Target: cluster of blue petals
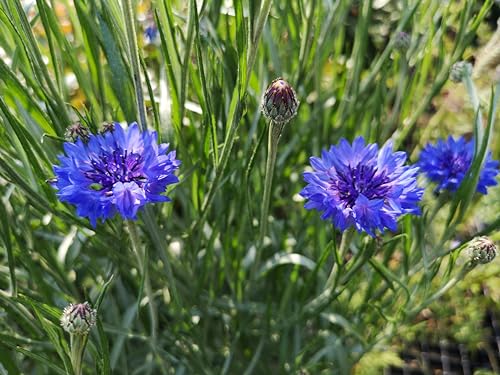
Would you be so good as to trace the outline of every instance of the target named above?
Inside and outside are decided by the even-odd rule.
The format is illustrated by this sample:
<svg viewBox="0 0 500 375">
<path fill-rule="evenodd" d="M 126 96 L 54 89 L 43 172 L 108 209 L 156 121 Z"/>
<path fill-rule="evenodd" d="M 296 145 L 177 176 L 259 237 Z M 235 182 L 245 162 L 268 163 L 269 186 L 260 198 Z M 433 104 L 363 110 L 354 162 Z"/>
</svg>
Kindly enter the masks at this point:
<svg viewBox="0 0 500 375">
<path fill-rule="evenodd" d="M 463 136 L 456 140 L 450 135 L 447 140 L 439 140 L 435 145 L 429 144 L 422 150 L 418 164 L 421 169 L 429 179 L 437 184 L 436 188 L 436 192 L 447 190 L 453 192 L 457 190 L 470 169 L 472 163 L 474 152 L 474 140 L 466 141 Z M 487 194 L 487 186 L 492 186 L 497 184 L 496 177 L 498 173 L 499 162 L 491 159 L 491 152 L 489 152 L 480 174 L 476 191 L 482 194 Z"/>
<path fill-rule="evenodd" d="M 164 195 L 167 185 L 178 182 L 178 178 L 173 173 L 181 165 L 174 150 L 168 153 L 168 144 L 157 144 L 157 132 L 149 131 L 141 132 L 137 124 L 133 123 L 126 128 L 115 122 L 114 131 L 98 135 L 91 135 L 86 144 L 79 139 L 75 142 L 64 142 L 65 155 L 59 155 L 60 165 L 53 168 L 56 175 L 55 186 L 58 190 L 57 195 L 61 201 L 76 205 L 78 216 L 87 217 L 95 228 L 98 218 L 102 221 L 113 216 L 118 212 L 124 219 L 135 219 L 139 209 L 148 203 L 170 201 L 168 197 Z"/>
<path fill-rule="evenodd" d="M 420 214 L 418 203 L 422 198 L 423 190 L 417 186 L 418 167 L 405 166 L 406 152 L 392 152 L 392 143 L 389 142 L 379 150 L 376 144 L 365 145 L 364 137 L 358 137 L 351 144 L 343 138 L 337 146 L 332 146 L 328 151 L 324 150 L 321 157 L 311 157 L 310 161 L 314 171 L 304 173 L 304 179 L 308 184 L 299 194 L 308 200 L 304 207 L 308 209 L 315 209 L 322 212 L 322 219 L 331 221 L 339 229 L 343 231 L 349 227 L 353 227 L 358 231 L 364 231 L 374 237 L 377 229 L 382 232 L 387 228 L 393 231 L 397 231 L 397 221 L 400 216 L 406 214 Z"/>
</svg>

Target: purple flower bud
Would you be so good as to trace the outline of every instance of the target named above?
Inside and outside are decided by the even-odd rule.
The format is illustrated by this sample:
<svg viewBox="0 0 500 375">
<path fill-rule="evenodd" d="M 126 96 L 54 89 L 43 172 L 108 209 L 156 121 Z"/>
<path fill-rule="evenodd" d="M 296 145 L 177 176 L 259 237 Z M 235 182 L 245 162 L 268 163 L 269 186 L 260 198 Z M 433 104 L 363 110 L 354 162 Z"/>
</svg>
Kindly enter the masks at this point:
<svg viewBox="0 0 500 375">
<path fill-rule="evenodd" d="M 86 335 L 95 324 L 96 322 L 96 310 L 92 308 L 88 302 L 86 302 L 79 304 L 71 304 L 64 309 L 61 318 L 60 323 L 64 330 L 71 334 L 82 335 Z"/>
<path fill-rule="evenodd" d="M 409 34 L 404 32 L 399 32 L 396 36 L 394 47 L 395 49 L 399 51 L 404 52 L 410 47 L 411 42 L 411 38 Z"/>
<path fill-rule="evenodd" d="M 449 77 L 452 82 L 456 83 L 460 83 L 466 76 L 470 76 L 472 73 L 472 65 L 469 63 L 465 61 L 460 61 L 455 63 L 452 67 L 450 71 Z"/>
<path fill-rule="evenodd" d="M 472 240 L 469 245 L 470 256 L 470 260 L 473 265 L 482 264 L 486 264 L 492 261 L 496 256 L 497 249 L 495 244 L 488 237 L 483 236 L 477 237 Z"/>
<path fill-rule="evenodd" d="M 261 106 L 261 110 L 266 118 L 277 123 L 284 124 L 290 121 L 296 114 L 299 103 L 296 97 L 295 91 L 293 89 L 283 78 L 276 78 L 269 86 L 264 94 Z"/>
<path fill-rule="evenodd" d="M 113 132 L 115 129 L 115 123 L 111 122 L 103 122 L 102 125 L 102 129 L 100 133 L 103 134 L 107 132 Z"/>
<path fill-rule="evenodd" d="M 77 122 L 67 127 L 64 136 L 65 140 L 69 142 L 75 142 L 79 137 L 84 143 L 88 142 L 89 138 L 89 132 L 88 128 L 79 122 Z"/>
</svg>

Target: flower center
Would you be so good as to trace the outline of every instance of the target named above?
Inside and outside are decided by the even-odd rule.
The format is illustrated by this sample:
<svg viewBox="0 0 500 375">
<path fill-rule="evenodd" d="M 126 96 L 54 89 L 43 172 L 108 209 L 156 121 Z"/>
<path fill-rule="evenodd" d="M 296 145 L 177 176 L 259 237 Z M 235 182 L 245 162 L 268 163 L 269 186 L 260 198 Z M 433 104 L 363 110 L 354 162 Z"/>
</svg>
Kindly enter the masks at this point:
<svg viewBox="0 0 500 375">
<path fill-rule="evenodd" d="M 101 189 L 107 190 L 111 190 L 116 182 L 136 182 L 140 187 L 146 178 L 143 174 L 143 165 L 144 159 L 140 154 L 134 153 L 119 148 L 112 152 L 104 152 L 96 159 L 91 159 L 92 170 L 85 172 L 86 177 L 90 179 L 94 184 L 98 184 Z"/>
<path fill-rule="evenodd" d="M 337 179 L 331 181 L 331 188 L 337 192 L 340 199 L 347 207 L 353 207 L 359 195 L 362 194 L 369 199 L 384 199 L 389 191 L 390 189 L 390 185 L 385 183 L 389 180 L 385 173 L 377 173 L 377 168 L 372 166 L 362 165 L 358 165 L 354 167 L 348 166 L 344 171 L 337 171 Z"/>
<path fill-rule="evenodd" d="M 448 151 L 444 153 L 444 154 L 441 160 L 440 170 L 445 170 L 450 171 L 450 175 L 455 176 L 459 174 L 463 174 L 467 172 L 470 166 L 471 160 L 465 155 L 458 155 L 452 151 Z"/>
</svg>

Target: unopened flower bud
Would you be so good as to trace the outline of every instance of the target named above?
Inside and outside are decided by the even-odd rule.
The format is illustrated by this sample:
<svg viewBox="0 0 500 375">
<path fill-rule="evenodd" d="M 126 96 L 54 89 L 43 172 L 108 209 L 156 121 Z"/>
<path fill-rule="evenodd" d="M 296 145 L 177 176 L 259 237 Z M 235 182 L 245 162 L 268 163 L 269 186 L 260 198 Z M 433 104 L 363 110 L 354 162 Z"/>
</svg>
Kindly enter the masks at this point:
<svg viewBox="0 0 500 375">
<path fill-rule="evenodd" d="M 77 122 L 67 127 L 64 136 L 65 140 L 69 142 L 76 142 L 76 141 L 79 137 L 83 142 L 87 142 L 89 139 L 89 132 L 88 128 L 79 122 Z"/>
<path fill-rule="evenodd" d="M 277 123 L 284 124 L 290 121 L 296 114 L 299 103 L 296 97 L 295 91 L 293 89 L 290 84 L 281 78 L 276 78 L 269 86 L 265 92 L 262 102 L 261 109 L 266 118 Z"/>
<path fill-rule="evenodd" d="M 80 304 L 71 304 L 64 309 L 61 318 L 60 323 L 64 330 L 70 333 L 70 334 L 83 335 L 87 334 L 90 330 L 96 323 L 96 310 L 92 308 L 88 302 L 85 302 Z"/>
<path fill-rule="evenodd" d="M 113 132 L 115 129 L 115 124 L 112 122 L 104 122 L 103 121 L 102 126 L 101 134 L 103 134 L 107 132 Z"/>
<path fill-rule="evenodd" d="M 452 82 L 459 83 L 467 76 L 471 76 L 472 72 L 472 65 L 469 63 L 465 61 L 459 61 L 454 64 L 451 69 L 449 77 Z"/>
<path fill-rule="evenodd" d="M 497 250 L 495 244 L 488 237 L 482 236 L 474 239 L 470 242 L 468 247 L 470 252 L 470 260 L 473 265 L 482 264 L 486 264 L 490 262 L 495 258 Z"/>
<path fill-rule="evenodd" d="M 411 42 L 411 38 L 409 34 L 405 32 L 399 32 L 396 36 L 394 47 L 397 50 L 403 52 L 407 51 L 410 46 Z"/>
</svg>

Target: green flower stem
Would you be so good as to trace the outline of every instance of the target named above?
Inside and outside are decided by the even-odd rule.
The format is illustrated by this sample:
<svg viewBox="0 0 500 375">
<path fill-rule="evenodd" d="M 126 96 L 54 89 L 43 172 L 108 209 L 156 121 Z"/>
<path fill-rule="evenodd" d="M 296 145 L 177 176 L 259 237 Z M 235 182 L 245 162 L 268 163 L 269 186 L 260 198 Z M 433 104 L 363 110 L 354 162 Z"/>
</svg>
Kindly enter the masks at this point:
<svg viewBox="0 0 500 375">
<path fill-rule="evenodd" d="M 157 312 L 151 285 L 150 278 L 146 262 L 146 254 L 141 245 L 136 224 L 130 220 L 126 220 L 133 252 L 135 255 L 142 275 L 144 279 L 144 287 L 148 301 L 148 305 L 151 323 L 151 334 L 152 346 L 155 347 L 157 336 L 157 329 L 158 323 Z"/>
<path fill-rule="evenodd" d="M 407 312 L 408 316 L 411 317 L 419 313 L 423 309 L 428 306 L 433 302 L 441 297 L 453 287 L 466 276 L 466 274 L 470 272 L 474 267 L 470 262 L 467 262 L 457 274 L 446 283 L 442 287 L 421 303 L 412 309 Z"/>
<path fill-rule="evenodd" d="M 338 274 L 339 264 L 343 263 L 343 260 L 346 254 L 353 235 L 355 230 L 351 227 L 345 231 L 342 235 L 341 243 L 338 251 L 339 257 L 336 262 L 334 262 L 333 266 L 325 285 L 325 290 L 329 289 L 333 290 L 335 287 L 336 281 L 338 278 Z"/>
<path fill-rule="evenodd" d="M 275 127 L 280 125 L 276 125 L 272 120 L 269 124 L 268 132 L 267 155 L 264 186 L 263 199 L 260 221 L 259 240 L 258 242 L 261 247 L 265 236 L 266 235 L 269 209 L 273 178 L 279 140 L 279 136 L 274 135 L 276 131 Z"/>
<path fill-rule="evenodd" d="M 484 134 L 484 130 L 481 111 L 480 106 L 480 102 L 477 90 L 474 84 L 471 76 L 471 72 L 468 72 L 464 75 L 462 80 L 470 99 L 475 115 L 475 123 L 474 130 L 475 136 L 476 152 L 478 152 L 483 140 Z"/>
<path fill-rule="evenodd" d="M 83 355 L 87 340 L 88 336 L 87 334 L 71 334 L 70 337 L 71 359 L 71 363 L 73 367 L 74 375 L 80 375 L 82 372 L 82 363 Z"/>
<path fill-rule="evenodd" d="M 435 204 L 427 218 L 428 223 L 429 222 L 434 222 L 434 220 L 439 211 L 443 208 L 450 199 L 450 195 L 446 192 L 442 192 L 439 196 Z"/>
<path fill-rule="evenodd" d="M 392 109 L 392 113 L 388 121 L 387 125 L 383 127 L 382 131 L 382 135 L 381 139 L 386 139 L 390 137 L 389 133 L 395 126 L 397 129 L 397 124 L 399 120 L 401 113 L 401 106 L 406 92 L 409 67 L 408 61 L 405 54 L 401 54 L 400 58 L 399 83 L 396 93 L 396 97 Z"/>
<path fill-rule="evenodd" d="M 336 288 L 337 282 L 339 275 L 339 268 L 342 264 L 348 249 L 354 233 L 354 228 L 348 228 L 342 235 L 341 243 L 336 256 L 337 258 L 334 262 L 332 268 L 325 284 L 324 290 L 319 295 L 306 305 L 305 310 L 309 313 L 311 313 L 321 309 L 325 304 L 332 300 L 336 295 L 334 292 Z"/>
<path fill-rule="evenodd" d="M 137 37 L 135 25 L 135 14 L 132 0 L 122 0 L 122 4 L 124 13 L 125 27 L 126 27 L 129 51 L 128 50 L 132 69 L 134 86 L 136 94 L 136 103 L 139 116 L 138 123 L 139 121 L 139 126 L 143 131 L 147 129 L 147 125 L 144 100 L 139 59 L 139 55 L 137 41 Z"/>
<path fill-rule="evenodd" d="M 267 232 L 267 227 L 270 201 L 274 171 L 277 155 L 278 145 L 282 129 L 284 124 L 280 124 L 270 120 L 268 128 L 267 158 L 266 163 L 265 178 L 264 185 L 263 200 L 260 218 L 259 234 L 254 265 L 253 274 L 255 275 L 257 266 L 259 265 L 261 250 L 264 243 L 264 239 Z"/>
<path fill-rule="evenodd" d="M 271 8 L 272 0 L 264 0 L 261 7 L 253 35 L 249 35 L 248 42 L 248 49 L 245 82 L 243 82 L 241 89 L 234 89 L 246 94 L 238 99 L 233 95 L 234 100 L 238 100 L 232 115 L 228 120 L 229 128 L 216 170 L 214 178 L 206 195 L 205 201 L 203 203 L 199 219 L 192 225 L 191 230 L 194 231 L 201 227 L 207 218 L 209 209 L 215 196 L 221 180 L 224 171 L 230 158 L 231 152 L 236 136 L 239 125 L 242 112 L 243 103 L 245 99 L 247 90 L 252 70 L 254 65 L 259 44 L 263 29 Z"/>
<path fill-rule="evenodd" d="M 245 87 L 248 86 L 248 82 L 249 82 L 256 56 L 261 35 L 272 5 L 272 0 L 264 0 L 261 7 L 257 20 L 254 31 L 253 35 L 249 35 L 249 46 L 247 58 L 247 67 L 246 82 Z"/>
</svg>

